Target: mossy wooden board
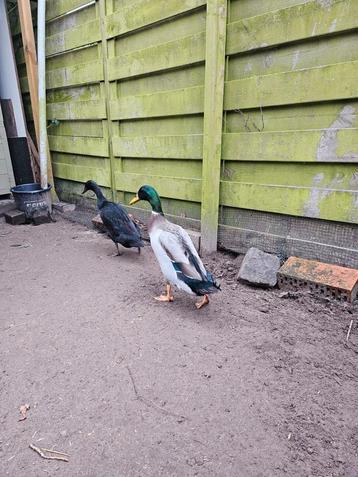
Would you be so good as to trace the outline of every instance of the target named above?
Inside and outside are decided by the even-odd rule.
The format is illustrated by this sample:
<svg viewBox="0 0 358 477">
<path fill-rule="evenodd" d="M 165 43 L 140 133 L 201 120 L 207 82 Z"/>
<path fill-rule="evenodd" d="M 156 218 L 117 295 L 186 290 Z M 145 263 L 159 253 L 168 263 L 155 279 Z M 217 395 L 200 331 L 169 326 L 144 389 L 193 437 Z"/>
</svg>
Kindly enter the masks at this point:
<svg viewBox="0 0 358 477">
<path fill-rule="evenodd" d="M 99 185 L 109 187 L 111 183 L 110 178 L 110 171 L 109 167 L 106 169 L 102 168 L 76 165 L 57 162 L 53 160 L 53 169 L 54 173 L 57 178 L 66 179 L 79 182 L 85 183 L 87 180 L 92 179 L 96 181 Z"/>
<path fill-rule="evenodd" d="M 124 96 L 110 102 L 111 115 L 112 119 L 122 119 L 169 116 L 203 113 L 204 105 L 204 86 L 194 86 L 194 87 L 142 95 L 136 96 Z"/>
<path fill-rule="evenodd" d="M 204 67 L 203 63 L 198 65 L 193 65 L 185 66 L 179 69 L 164 71 L 142 77 L 137 77 L 126 79 L 116 82 L 117 88 L 117 97 L 132 96 L 136 96 L 148 94 L 153 94 L 157 92 L 176 90 L 204 85 Z"/>
<path fill-rule="evenodd" d="M 342 191 L 334 189 L 322 188 L 317 187 L 313 188 L 293 187 L 222 181 L 220 192 L 220 205 L 265 211 L 291 215 L 323 219 L 335 221 L 343 221 L 358 224 L 358 209 L 356 205 L 358 202 L 358 191 Z"/>
<path fill-rule="evenodd" d="M 86 137 L 90 137 L 103 138 L 104 134 L 103 122 L 100 120 L 86 120 L 88 121 L 80 120 L 67 120 L 65 121 L 60 121 L 58 125 L 50 125 L 48 129 L 48 134 L 59 136 L 67 136 Z"/>
<path fill-rule="evenodd" d="M 203 136 L 199 134 L 194 135 L 159 136 L 139 137 L 113 137 L 113 147 L 114 155 L 124 157 L 163 158 L 186 159 L 202 159 L 202 148 Z"/>
<path fill-rule="evenodd" d="M 99 119 L 106 118 L 106 108 L 104 100 L 95 100 L 93 101 L 82 101 L 50 103 L 47 104 L 47 113 L 48 119 L 69 120 Z"/>
<path fill-rule="evenodd" d="M 351 162 L 358 163 L 358 128 L 339 128 L 338 123 L 336 128 L 331 128 L 322 130 L 308 131 L 261 132 L 239 133 L 223 134 L 223 142 L 222 159 L 245 161 L 272 161 L 295 162 L 336 162 L 340 163 Z"/>
<path fill-rule="evenodd" d="M 111 15 L 107 16 L 106 23 L 106 29 L 107 37 L 109 38 L 133 31 L 158 22 L 161 22 L 166 19 L 171 19 L 177 15 L 181 15 L 206 4 L 206 0 L 169 0 L 159 0 L 155 1 L 151 0 L 140 0 L 134 4 L 120 9 Z"/>
<path fill-rule="evenodd" d="M 292 42 L 314 37 L 353 29 L 358 27 L 358 2 L 354 0 L 331 0 L 327 2 L 313 1 L 274 11 L 261 15 L 237 21 L 228 25 L 227 46 L 227 54 L 232 54 Z"/>
<path fill-rule="evenodd" d="M 205 53 L 205 34 L 201 32 L 178 40 L 172 41 L 156 46 L 142 49 L 129 54 L 109 59 L 108 63 L 109 69 L 109 79 L 112 80 L 147 74 L 153 72 L 165 70 L 171 68 L 176 68 L 181 66 L 193 64 L 204 61 Z"/>
<path fill-rule="evenodd" d="M 224 99 L 224 110 L 240 109 L 303 103 L 308 102 L 329 101 L 341 99 L 355 99 L 358 95 L 358 83 L 356 77 L 356 73 L 358 66 L 358 61 L 353 61 L 314 68 L 260 76 L 256 76 L 239 80 L 227 81 Z"/>
<path fill-rule="evenodd" d="M 203 119 L 202 115 L 193 115 L 189 116 L 152 118 L 122 120 L 120 123 L 120 131 L 122 136 L 132 136 L 136 137 L 162 135 L 175 135 L 198 134 L 202 134 L 203 128 Z"/>
<path fill-rule="evenodd" d="M 145 175 L 169 176 L 170 177 L 188 178 L 201 179 L 202 169 L 202 160 L 192 160 L 189 168 L 187 162 L 179 159 L 160 159 L 156 158 L 152 159 L 132 158 L 122 158 L 122 169 L 124 173 L 134 173 Z"/>
<path fill-rule="evenodd" d="M 108 140 L 101 138 L 92 138 L 73 136 L 56 136 L 50 135 L 48 137 L 49 141 L 50 149 L 54 151 L 64 152 L 76 154 L 99 156 L 105 157 L 108 156 Z"/>
<path fill-rule="evenodd" d="M 226 161 L 222 166 L 221 179 L 226 181 L 283 186 L 321 188 L 331 188 L 339 190 L 347 190 L 358 191 L 358 164 L 327 164 L 313 163 L 309 164 L 295 163 L 275 163 L 274 168 L 272 163 L 252 162 L 240 162 Z"/>
<path fill-rule="evenodd" d="M 227 80 L 232 80 L 270 74 L 280 73 L 317 67 L 332 64 L 353 61 L 358 59 L 358 32 L 342 34 L 341 35 L 324 38 L 309 40 L 303 43 L 286 45 L 276 49 L 264 50 L 260 50 L 249 55 L 231 57 L 228 63 L 227 76 Z"/>
<path fill-rule="evenodd" d="M 230 0 L 229 5 L 229 22 L 231 22 L 242 19 L 261 15 L 269 12 L 278 10 L 299 4 L 308 3 L 312 0 Z"/>
<path fill-rule="evenodd" d="M 264 108 L 261 112 L 260 109 L 233 111 L 226 114 L 225 121 L 225 131 L 228 133 L 256 132 L 261 129 L 263 132 L 278 131 L 303 130 L 333 128 L 342 115 L 347 117 L 348 122 L 347 127 L 358 127 L 358 102 L 353 100 L 311 104 L 286 106 L 278 108 Z"/>
<path fill-rule="evenodd" d="M 62 0 L 50 1 L 46 0 L 46 20 L 48 21 L 57 17 L 89 3 L 89 0 Z"/>
<path fill-rule="evenodd" d="M 140 186 L 144 184 L 150 184 L 159 191 L 161 196 L 165 197 L 197 202 L 201 202 L 201 179 L 176 178 L 163 176 L 157 176 L 145 174 L 134 174 L 115 172 L 117 189 L 130 192 L 137 192 Z"/>
</svg>

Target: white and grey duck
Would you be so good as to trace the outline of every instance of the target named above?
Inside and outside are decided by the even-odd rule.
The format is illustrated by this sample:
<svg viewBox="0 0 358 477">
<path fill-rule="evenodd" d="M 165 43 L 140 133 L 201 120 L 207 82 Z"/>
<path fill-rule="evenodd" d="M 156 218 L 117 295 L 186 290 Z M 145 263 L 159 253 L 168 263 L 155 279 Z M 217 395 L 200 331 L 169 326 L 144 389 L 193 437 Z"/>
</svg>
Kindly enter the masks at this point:
<svg viewBox="0 0 358 477">
<path fill-rule="evenodd" d="M 166 219 L 163 212 L 159 195 L 154 188 L 148 185 L 143 185 L 139 190 L 136 196 L 130 201 L 130 206 L 141 200 L 148 201 L 152 208 L 152 212 L 150 220 L 148 224 L 148 230 L 152 249 L 159 263 L 162 272 L 167 282 L 165 294 L 154 298 L 159 301 L 168 302 L 173 302 L 172 286 L 174 285 L 191 295 L 201 296 L 203 298 L 195 305 L 199 309 L 209 303 L 209 295 L 218 291 L 220 287 L 216 282 L 212 274 L 206 270 L 187 232 L 180 226 L 172 223 Z"/>
</svg>

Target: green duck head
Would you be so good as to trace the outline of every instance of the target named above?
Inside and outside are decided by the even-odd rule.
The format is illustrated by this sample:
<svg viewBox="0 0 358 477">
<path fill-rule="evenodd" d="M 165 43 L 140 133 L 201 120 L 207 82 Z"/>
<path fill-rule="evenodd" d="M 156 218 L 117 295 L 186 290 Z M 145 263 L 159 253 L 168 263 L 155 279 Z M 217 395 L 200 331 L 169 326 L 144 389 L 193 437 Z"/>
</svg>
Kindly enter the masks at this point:
<svg viewBox="0 0 358 477">
<path fill-rule="evenodd" d="M 130 206 L 141 200 L 144 200 L 149 202 L 152 208 L 153 212 L 158 213 L 164 215 L 162 210 L 161 201 L 159 196 L 157 192 L 152 186 L 148 185 L 142 185 L 138 191 L 137 195 L 130 201 Z"/>
</svg>

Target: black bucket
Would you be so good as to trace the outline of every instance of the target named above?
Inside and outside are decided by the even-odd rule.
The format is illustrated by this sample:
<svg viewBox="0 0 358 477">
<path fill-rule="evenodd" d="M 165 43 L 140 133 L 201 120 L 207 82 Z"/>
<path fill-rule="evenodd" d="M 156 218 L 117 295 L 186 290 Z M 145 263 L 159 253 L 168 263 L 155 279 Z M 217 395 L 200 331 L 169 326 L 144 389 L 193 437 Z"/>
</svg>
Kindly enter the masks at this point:
<svg viewBox="0 0 358 477">
<path fill-rule="evenodd" d="M 50 193 L 51 186 L 49 183 L 47 189 L 42 189 L 40 184 L 36 183 L 31 183 L 14 186 L 11 190 L 14 197 L 17 209 L 18 209 L 25 213 L 26 218 L 31 219 L 35 212 L 46 211 L 51 214 L 52 212 L 51 198 Z"/>
</svg>

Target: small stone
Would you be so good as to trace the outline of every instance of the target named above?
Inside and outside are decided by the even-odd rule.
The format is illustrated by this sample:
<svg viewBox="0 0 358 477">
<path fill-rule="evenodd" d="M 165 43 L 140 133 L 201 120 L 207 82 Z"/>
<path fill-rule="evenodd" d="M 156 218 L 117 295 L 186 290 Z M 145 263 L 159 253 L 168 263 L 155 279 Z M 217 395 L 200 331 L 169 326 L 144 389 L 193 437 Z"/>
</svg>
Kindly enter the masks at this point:
<svg viewBox="0 0 358 477">
<path fill-rule="evenodd" d="M 57 203 L 53 203 L 52 207 L 56 210 L 62 213 L 69 213 L 74 211 L 76 207 L 76 205 L 74 204 L 62 202 L 55 202 Z"/>
<path fill-rule="evenodd" d="M 274 287 L 277 282 L 277 273 L 280 267 L 280 261 L 278 257 L 274 255 L 266 253 L 256 248 L 252 247 L 247 252 L 240 268 L 237 278 L 253 285 L 264 287 Z"/>
</svg>

